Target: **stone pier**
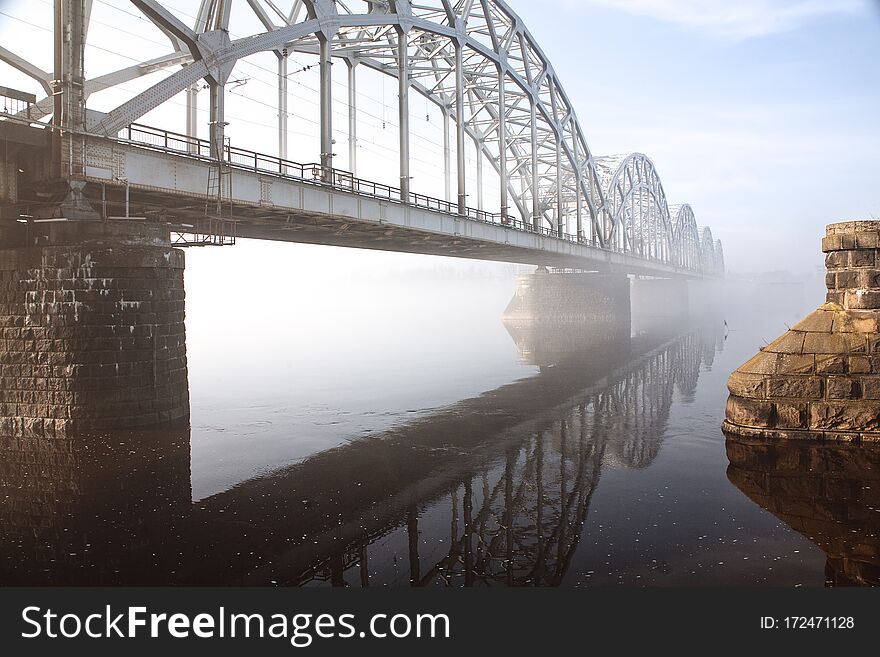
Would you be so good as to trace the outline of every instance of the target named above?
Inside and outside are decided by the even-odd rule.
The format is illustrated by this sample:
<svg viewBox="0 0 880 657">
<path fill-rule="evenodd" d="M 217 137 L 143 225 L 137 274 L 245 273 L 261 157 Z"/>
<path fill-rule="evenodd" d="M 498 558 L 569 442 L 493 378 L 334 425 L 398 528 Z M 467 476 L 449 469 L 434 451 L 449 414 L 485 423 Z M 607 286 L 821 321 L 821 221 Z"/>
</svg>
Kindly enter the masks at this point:
<svg viewBox="0 0 880 657">
<path fill-rule="evenodd" d="M 736 370 L 728 380 L 729 396 L 724 427 L 729 433 L 760 438 L 802 438 L 857 442 L 880 441 L 880 295 L 880 221 L 856 221 L 829 225 L 822 246 L 826 259 L 827 302 Z"/>
<path fill-rule="evenodd" d="M 578 323 L 604 327 L 614 334 L 622 332 L 629 336 L 630 316 L 630 285 L 626 275 L 594 273 L 551 273 L 540 267 L 535 273 L 523 275 L 518 278 L 516 292 L 501 318 L 507 322 L 531 322 Z"/>
<path fill-rule="evenodd" d="M 61 437 L 84 431 L 189 423 L 189 405 L 184 317 L 184 255 L 170 246 L 166 230 L 140 222 L 57 222 L 6 226 L 0 232 L 0 338 L 0 435 L 43 438 Z"/>
<path fill-rule="evenodd" d="M 633 279 L 631 288 L 632 314 L 647 317 L 666 318 L 680 318 L 687 315 L 689 311 L 688 282 L 684 279 L 674 279 L 638 277 Z"/>
<path fill-rule="evenodd" d="M 516 291 L 502 317 L 503 324 L 516 344 L 520 359 L 524 363 L 542 368 L 557 366 L 568 367 L 582 367 L 584 363 L 596 359 L 597 353 L 603 354 L 624 352 L 629 348 L 630 320 L 629 282 L 627 276 L 592 273 L 551 273 L 540 267 L 536 272 L 518 277 Z"/>
<path fill-rule="evenodd" d="M 631 282 L 631 322 L 633 336 L 645 332 L 651 333 L 664 332 L 672 336 L 688 323 L 690 310 L 688 281 L 682 278 L 674 279 L 635 277 Z"/>
</svg>

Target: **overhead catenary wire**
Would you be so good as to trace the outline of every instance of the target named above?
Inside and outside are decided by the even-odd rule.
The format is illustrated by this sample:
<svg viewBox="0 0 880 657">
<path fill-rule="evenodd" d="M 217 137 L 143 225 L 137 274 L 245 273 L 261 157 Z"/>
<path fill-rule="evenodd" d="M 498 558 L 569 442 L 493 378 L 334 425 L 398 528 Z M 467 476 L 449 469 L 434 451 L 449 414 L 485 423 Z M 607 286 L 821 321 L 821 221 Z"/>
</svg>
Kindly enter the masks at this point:
<svg viewBox="0 0 880 657">
<path fill-rule="evenodd" d="M 358 147 L 364 150 L 381 156 L 381 152 L 367 147 L 363 144 L 368 144 L 389 153 L 396 153 L 395 149 L 361 136 L 358 139 Z M 94 23 L 140 38 L 150 43 L 162 46 L 166 44 L 109 24 L 103 21 L 92 19 Z M 137 58 L 112 49 L 89 43 L 85 46 L 134 62 L 141 62 Z M 232 114 L 227 114 L 228 118 L 249 124 L 275 130 L 277 126 Z M 51 33 L 51 29 L 0 10 L 0 14 L 36 29 Z M 110 88 L 134 94 L 140 91 L 121 84 L 105 85 L 104 89 Z M 101 0 L 95 1 L 126 14 L 143 20 L 152 25 L 148 20 Z M 435 162 L 411 155 L 412 161 L 420 163 L 432 169 L 438 168 Z M 277 76 L 277 73 L 250 61 L 242 60 L 238 64 L 253 67 Z M 318 126 L 319 122 L 305 115 L 289 112 L 287 114 Z M 249 101 L 277 110 L 277 106 L 247 95 Z M 378 119 L 382 118 L 358 107 L 358 114 Z M 302 64 L 301 68 L 291 73 L 305 72 L 316 66 Z M 293 82 L 317 94 L 318 90 L 299 81 Z M 434 142 L 423 136 L 416 134 L 411 135 L 433 146 Z M 293 130 L 288 131 L 304 137 L 313 137 L 311 133 Z M 187 107 L 184 103 L 170 100 L 166 103 L 180 107 Z M 255 80 L 270 86 L 275 85 L 255 75 Z M 366 94 L 359 92 L 357 94 L 370 100 L 376 100 Z M 199 114 L 205 114 L 209 111 L 198 107 Z M 52 5 L 48 0 L 39 0 L 44 4 Z M 335 114 L 341 117 L 343 112 L 336 110 Z M 339 82 L 334 80 L 335 85 L 344 86 Z M 302 96 L 295 96 L 303 100 L 307 99 Z M 397 127 L 395 123 L 388 122 L 392 126 Z"/>
</svg>

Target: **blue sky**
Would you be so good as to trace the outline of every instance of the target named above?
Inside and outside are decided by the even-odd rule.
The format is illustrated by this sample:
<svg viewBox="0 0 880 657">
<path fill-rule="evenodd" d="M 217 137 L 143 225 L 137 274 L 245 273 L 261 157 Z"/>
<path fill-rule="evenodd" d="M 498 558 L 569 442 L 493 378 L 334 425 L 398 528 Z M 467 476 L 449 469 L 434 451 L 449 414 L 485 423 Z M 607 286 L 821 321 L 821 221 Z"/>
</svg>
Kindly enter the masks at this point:
<svg viewBox="0 0 880 657">
<path fill-rule="evenodd" d="M 691 202 L 700 224 L 708 224 L 724 243 L 728 268 L 736 272 L 784 269 L 807 271 L 822 265 L 819 240 L 826 222 L 880 216 L 880 68 L 880 3 L 870 0 L 545 0 L 540 3 L 510 0 L 553 64 L 573 104 L 594 155 L 640 151 L 652 157 L 671 202 Z M 88 72 L 93 76 L 131 63 L 130 59 L 165 53 L 161 34 L 121 10 L 138 13 L 123 0 L 97 0 L 91 39 L 106 48 L 87 50 Z M 272 55 L 234 73 L 251 79 L 230 102 L 232 140 L 239 145 L 272 152 L 273 110 L 247 102 L 246 96 L 272 98 Z M 0 0 L 0 10 L 21 20 L 0 15 L 2 45 L 51 67 L 48 27 L 52 3 L 47 0 Z M 380 170 L 394 169 L 393 131 L 380 128 L 384 119 L 393 124 L 393 110 L 386 115 L 377 106 L 383 94 L 393 103 L 393 84 L 365 78 L 360 84 L 361 93 L 374 96 L 375 105 L 364 102 L 363 148 Z M 291 158 L 314 161 L 318 152 L 311 106 L 316 83 L 310 70 L 295 79 L 293 105 Z M 296 249 L 299 257 L 339 266 L 386 265 L 394 269 L 431 268 L 437 261 L 423 257 L 284 246 Z M 426 119 L 413 153 L 416 191 L 436 193 L 439 166 L 429 141 L 440 139 L 436 121 Z M 26 89 L 31 82 L 0 64 L 0 84 Z M 109 108 L 126 98 L 108 93 L 94 95 L 90 107 Z M 181 106 L 169 105 L 154 121 L 182 122 Z M 167 1 L 185 21 L 193 11 L 193 0 Z M 131 30 L 125 38 L 108 33 L 110 24 Z M 344 108 L 338 103 L 336 125 L 344 129 Z"/>
<path fill-rule="evenodd" d="M 514 3 L 530 29 L 540 37 L 567 89 L 595 154 L 640 150 L 653 157 L 670 200 L 691 202 L 699 222 L 709 224 L 723 241 L 729 266 L 735 270 L 786 268 L 801 270 L 822 264 L 818 241 L 827 222 L 880 215 L 880 4 L 873 2 L 786 0 L 559 0 L 551 3 L 560 13 L 543 11 L 533 3 Z"/>
</svg>

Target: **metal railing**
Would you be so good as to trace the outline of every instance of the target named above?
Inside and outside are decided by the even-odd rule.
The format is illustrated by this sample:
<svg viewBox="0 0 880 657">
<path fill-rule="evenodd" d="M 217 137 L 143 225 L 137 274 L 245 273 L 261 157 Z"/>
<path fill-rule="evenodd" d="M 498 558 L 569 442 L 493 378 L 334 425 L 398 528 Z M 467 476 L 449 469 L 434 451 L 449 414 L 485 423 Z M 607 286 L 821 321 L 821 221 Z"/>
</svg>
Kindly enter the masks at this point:
<svg viewBox="0 0 880 657">
<path fill-rule="evenodd" d="M 467 207 L 464 214 L 460 213 L 457 203 L 417 193 L 410 192 L 407 200 L 402 199 L 401 189 L 390 185 L 355 177 L 351 172 L 341 169 L 325 167 L 318 163 L 302 163 L 233 146 L 225 145 L 223 157 L 233 167 L 261 173 L 268 173 L 347 191 L 357 194 L 409 205 L 492 224 L 502 225 L 514 229 L 569 241 L 596 245 L 594 241 L 577 238 L 574 234 L 559 234 L 554 229 L 546 227 L 535 228 L 531 223 L 511 217 Z M 120 131 L 120 139 L 139 145 L 144 145 L 205 160 L 212 160 L 210 141 L 140 124 L 133 124 Z"/>
<path fill-rule="evenodd" d="M 457 204 L 446 200 L 411 192 L 405 200 L 399 188 L 369 180 L 358 178 L 348 171 L 323 166 L 318 163 L 302 163 L 225 144 L 223 158 L 233 168 L 297 179 L 306 183 L 326 186 L 360 195 L 431 210 L 488 224 L 498 225 L 567 242 L 600 248 L 598 240 L 563 232 L 550 227 L 536 227 L 529 221 L 498 213 L 492 213 L 468 207 L 461 214 Z M 132 124 L 119 132 L 119 139 L 140 146 L 145 146 L 212 162 L 210 141 L 140 124 Z M 637 254 L 606 245 L 602 248 L 612 251 L 618 251 L 641 257 Z M 687 269 L 671 261 L 655 260 L 661 263 Z"/>
<path fill-rule="evenodd" d="M 36 103 L 36 99 L 35 95 L 6 87 L 0 85 L 0 114 L 29 121 L 32 120 L 32 111 L 33 107 Z"/>
</svg>

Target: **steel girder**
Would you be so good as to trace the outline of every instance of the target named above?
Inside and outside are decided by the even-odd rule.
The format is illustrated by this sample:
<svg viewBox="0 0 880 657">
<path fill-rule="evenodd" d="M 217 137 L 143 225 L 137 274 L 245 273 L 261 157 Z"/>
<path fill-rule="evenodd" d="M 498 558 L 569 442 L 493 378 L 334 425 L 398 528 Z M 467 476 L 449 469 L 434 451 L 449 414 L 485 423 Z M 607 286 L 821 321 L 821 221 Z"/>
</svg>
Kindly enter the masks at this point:
<svg viewBox="0 0 880 657">
<path fill-rule="evenodd" d="M 638 153 L 619 158 L 594 158 L 569 100 L 546 55 L 516 13 L 502 0 L 288 0 L 282 8 L 275 0 L 246 0 L 266 32 L 231 40 L 229 36 L 231 0 L 203 0 L 191 28 L 156 0 L 132 0 L 133 4 L 169 38 L 173 53 L 86 82 L 86 93 L 113 86 L 157 70 L 182 65 L 179 70 L 101 117 L 88 131 L 111 136 L 179 93 L 187 90 L 188 129 L 193 129 L 198 84 L 205 78 L 211 87 L 211 144 L 223 142 L 223 84 L 237 61 L 258 53 L 272 51 L 279 57 L 279 156 L 286 157 L 286 58 L 289 51 L 318 55 L 321 63 L 321 163 L 332 168 L 331 84 L 329 69 L 331 58 L 342 58 L 351 69 L 349 126 L 355 124 L 354 68 L 360 64 L 399 79 L 401 195 L 406 202 L 409 192 L 408 90 L 412 89 L 441 108 L 447 133 L 444 148 L 447 181 L 451 178 L 449 123 L 455 131 L 458 206 L 461 213 L 466 208 L 465 143 L 471 140 L 478 151 L 478 179 L 483 161 L 488 161 L 499 177 L 501 222 L 515 219 L 560 236 L 570 236 L 605 248 L 634 253 L 706 272 L 717 272 L 712 243 L 700 247 L 706 258 L 692 258 L 689 228 L 678 232 L 652 161 Z M 0 50 L 0 59 L 23 69 L 21 59 Z M 349 153 L 355 151 L 356 129 L 349 129 Z M 44 72 L 34 69 L 30 73 L 43 84 Z M 51 104 L 40 102 L 37 109 L 48 114 Z"/>
</svg>

